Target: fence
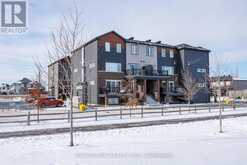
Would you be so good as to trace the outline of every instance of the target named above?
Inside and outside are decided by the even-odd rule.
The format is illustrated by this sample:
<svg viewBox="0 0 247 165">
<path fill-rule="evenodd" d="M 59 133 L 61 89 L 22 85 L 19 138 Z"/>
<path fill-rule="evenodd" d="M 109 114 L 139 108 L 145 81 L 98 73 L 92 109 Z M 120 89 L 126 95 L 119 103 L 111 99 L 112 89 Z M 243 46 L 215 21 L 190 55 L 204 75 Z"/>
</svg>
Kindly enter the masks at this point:
<svg viewBox="0 0 247 165">
<path fill-rule="evenodd" d="M 121 119 L 125 118 L 138 117 L 142 118 L 146 116 L 159 116 L 174 115 L 178 115 L 176 114 L 182 115 L 187 112 L 193 113 L 208 112 L 218 112 L 219 108 L 218 104 L 196 104 L 194 105 L 178 105 L 146 106 L 140 106 L 133 108 L 131 108 L 124 106 L 108 109 L 100 108 L 96 108 L 90 109 L 84 112 L 79 112 L 77 111 L 73 112 L 73 119 L 76 120 L 83 119 L 87 121 L 96 121 L 100 119 L 104 120 L 111 119 Z M 47 111 L 47 112 L 32 110 L 34 111 L 26 111 L 21 114 L 17 115 L 5 115 L 0 116 L 0 124 L 7 123 L 25 123 L 29 125 L 33 122 L 49 121 L 53 121 L 64 120 L 69 122 L 70 120 L 69 110 L 62 112 L 55 112 Z M 222 106 L 222 110 L 235 110 L 241 107 L 247 107 L 247 104 L 237 104 L 233 106 L 227 105 Z"/>
</svg>

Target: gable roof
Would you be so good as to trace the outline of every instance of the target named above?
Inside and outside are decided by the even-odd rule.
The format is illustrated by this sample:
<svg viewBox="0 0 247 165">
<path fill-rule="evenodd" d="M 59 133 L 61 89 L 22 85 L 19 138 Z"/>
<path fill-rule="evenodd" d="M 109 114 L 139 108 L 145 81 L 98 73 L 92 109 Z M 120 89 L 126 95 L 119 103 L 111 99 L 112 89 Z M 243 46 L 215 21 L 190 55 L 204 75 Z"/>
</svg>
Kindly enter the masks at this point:
<svg viewBox="0 0 247 165">
<path fill-rule="evenodd" d="M 109 35 L 107 34 L 113 33 L 124 40 L 126 39 L 119 34 L 113 30 L 108 32 L 107 32 L 96 37 L 90 40 L 84 44 L 72 51 L 72 53 L 82 48 L 83 47 L 84 47 L 93 42 L 104 36 Z"/>
</svg>

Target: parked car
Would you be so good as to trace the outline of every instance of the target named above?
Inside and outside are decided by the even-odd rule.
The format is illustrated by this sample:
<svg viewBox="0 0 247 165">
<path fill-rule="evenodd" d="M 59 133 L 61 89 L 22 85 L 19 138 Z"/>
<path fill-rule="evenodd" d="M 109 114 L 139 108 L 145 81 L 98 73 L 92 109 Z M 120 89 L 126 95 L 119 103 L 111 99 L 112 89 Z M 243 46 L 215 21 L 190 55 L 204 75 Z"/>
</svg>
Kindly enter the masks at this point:
<svg viewBox="0 0 247 165">
<path fill-rule="evenodd" d="M 64 105 L 64 104 L 63 100 L 57 99 L 54 97 L 48 97 L 46 98 L 41 98 L 37 100 L 36 101 L 36 105 L 38 105 L 42 107 L 52 106 L 53 107 L 60 107 Z"/>
</svg>

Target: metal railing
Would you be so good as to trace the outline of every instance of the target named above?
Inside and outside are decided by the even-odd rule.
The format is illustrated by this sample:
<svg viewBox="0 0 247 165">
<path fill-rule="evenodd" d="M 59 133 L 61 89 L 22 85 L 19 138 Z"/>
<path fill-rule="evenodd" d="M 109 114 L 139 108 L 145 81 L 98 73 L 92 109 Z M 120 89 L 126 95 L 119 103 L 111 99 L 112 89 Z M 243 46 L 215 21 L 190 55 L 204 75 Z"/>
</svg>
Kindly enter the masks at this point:
<svg viewBox="0 0 247 165">
<path fill-rule="evenodd" d="M 174 76 L 172 75 L 171 75 L 167 72 L 169 71 L 159 70 L 155 70 L 149 69 L 151 70 L 145 69 L 128 69 L 130 70 L 126 70 L 127 75 L 136 76 Z"/>
<path fill-rule="evenodd" d="M 165 116 L 169 114 L 172 115 L 182 115 L 189 112 L 190 113 L 208 112 L 209 113 L 214 112 L 218 112 L 219 110 L 218 104 L 197 104 L 193 105 L 173 105 L 165 106 L 167 105 L 155 106 L 140 106 L 132 108 L 124 106 L 109 109 L 99 108 L 92 108 L 84 112 L 80 112 L 78 111 L 74 112 L 73 119 L 78 120 L 92 121 L 113 119 L 119 119 L 130 118 L 134 116 L 142 118 L 146 116 L 148 117 L 161 116 Z M 27 123 L 28 126 L 33 122 L 52 121 L 57 121 L 62 120 L 70 122 L 69 110 L 62 112 L 46 112 L 40 111 L 38 114 L 36 110 L 31 111 L 26 111 L 21 114 L 15 115 L 0 115 L 0 124 L 7 123 Z M 222 107 L 223 111 L 228 110 L 235 110 L 241 107 L 247 107 L 247 104 L 237 104 L 235 105 L 226 105 Z"/>
<path fill-rule="evenodd" d="M 99 93 L 102 94 L 119 94 L 121 89 L 120 87 L 102 87 L 100 88 L 99 89 Z"/>
</svg>

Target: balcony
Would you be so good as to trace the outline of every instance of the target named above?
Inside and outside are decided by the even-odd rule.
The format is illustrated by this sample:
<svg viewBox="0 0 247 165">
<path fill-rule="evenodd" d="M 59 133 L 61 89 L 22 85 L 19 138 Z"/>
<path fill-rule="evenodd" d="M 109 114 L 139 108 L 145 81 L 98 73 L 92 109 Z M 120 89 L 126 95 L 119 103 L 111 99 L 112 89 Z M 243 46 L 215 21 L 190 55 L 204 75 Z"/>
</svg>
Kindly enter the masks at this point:
<svg viewBox="0 0 247 165">
<path fill-rule="evenodd" d="M 168 71 L 160 70 L 155 70 L 139 69 L 129 69 L 131 70 L 127 70 L 126 73 L 128 76 L 141 77 L 170 77 L 174 75 L 170 75 L 169 76 Z"/>
<path fill-rule="evenodd" d="M 99 88 L 99 92 L 100 94 L 115 95 L 119 95 L 121 91 L 120 87 L 101 87 L 103 88 Z"/>
</svg>

